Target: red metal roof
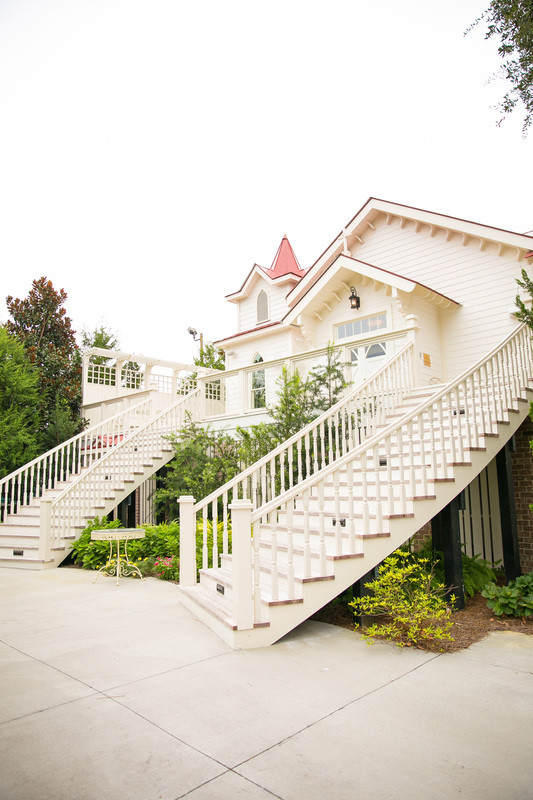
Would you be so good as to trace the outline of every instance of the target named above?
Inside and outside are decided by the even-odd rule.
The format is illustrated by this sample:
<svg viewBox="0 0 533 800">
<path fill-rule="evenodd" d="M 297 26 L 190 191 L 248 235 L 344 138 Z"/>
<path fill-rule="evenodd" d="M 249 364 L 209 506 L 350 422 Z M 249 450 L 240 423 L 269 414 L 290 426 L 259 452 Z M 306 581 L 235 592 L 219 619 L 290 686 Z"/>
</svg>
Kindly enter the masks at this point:
<svg viewBox="0 0 533 800">
<path fill-rule="evenodd" d="M 276 278 L 288 274 L 293 274 L 300 278 L 306 272 L 300 266 L 288 239 L 286 234 L 282 239 L 277 251 L 270 269 L 264 271 L 272 278 Z"/>
</svg>

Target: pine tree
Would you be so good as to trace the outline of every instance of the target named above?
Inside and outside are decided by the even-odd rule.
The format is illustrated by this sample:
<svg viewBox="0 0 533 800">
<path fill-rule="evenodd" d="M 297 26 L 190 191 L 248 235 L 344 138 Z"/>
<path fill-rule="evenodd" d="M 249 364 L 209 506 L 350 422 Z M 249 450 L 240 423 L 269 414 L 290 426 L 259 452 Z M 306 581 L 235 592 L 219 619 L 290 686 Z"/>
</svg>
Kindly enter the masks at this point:
<svg viewBox="0 0 533 800">
<path fill-rule="evenodd" d="M 341 360 L 341 349 L 334 346 L 333 342 L 328 342 L 326 350 L 326 363 L 316 367 L 310 372 L 309 387 L 312 397 L 312 403 L 318 414 L 327 410 L 339 400 L 349 385 L 344 376 L 344 369 L 345 365 Z"/>
</svg>

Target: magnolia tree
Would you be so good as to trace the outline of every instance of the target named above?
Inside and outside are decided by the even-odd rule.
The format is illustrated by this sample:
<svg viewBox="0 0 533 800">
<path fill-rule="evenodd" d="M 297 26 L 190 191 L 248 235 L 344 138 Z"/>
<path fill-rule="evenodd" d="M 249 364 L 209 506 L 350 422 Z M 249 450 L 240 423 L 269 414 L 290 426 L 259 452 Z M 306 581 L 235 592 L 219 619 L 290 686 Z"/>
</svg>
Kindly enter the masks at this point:
<svg viewBox="0 0 533 800">
<path fill-rule="evenodd" d="M 18 300 L 8 295 L 6 302 L 11 318 L 6 325 L 7 331 L 23 345 L 28 358 L 37 371 L 39 378 L 39 411 L 41 419 L 40 450 L 44 451 L 60 443 L 80 430 L 81 422 L 79 415 L 81 400 L 81 357 L 70 318 L 66 316 L 64 305 L 68 294 L 62 289 L 57 292 L 46 276 L 33 281 L 32 288 L 27 298 Z"/>
</svg>

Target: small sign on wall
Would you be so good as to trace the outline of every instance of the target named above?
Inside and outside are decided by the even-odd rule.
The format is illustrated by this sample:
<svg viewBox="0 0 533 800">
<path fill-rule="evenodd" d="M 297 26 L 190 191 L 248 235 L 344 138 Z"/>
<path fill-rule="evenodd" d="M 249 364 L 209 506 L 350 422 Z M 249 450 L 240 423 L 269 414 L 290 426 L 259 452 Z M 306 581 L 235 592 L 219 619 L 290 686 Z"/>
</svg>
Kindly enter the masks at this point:
<svg viewBox="0 0 533 800">
<path fill-rule="evenodd" d="M 424 366 L 430 367 L 431 365 L 430 355 L 426 353 L 423 353 L 423 362 Z"/>
</svg>

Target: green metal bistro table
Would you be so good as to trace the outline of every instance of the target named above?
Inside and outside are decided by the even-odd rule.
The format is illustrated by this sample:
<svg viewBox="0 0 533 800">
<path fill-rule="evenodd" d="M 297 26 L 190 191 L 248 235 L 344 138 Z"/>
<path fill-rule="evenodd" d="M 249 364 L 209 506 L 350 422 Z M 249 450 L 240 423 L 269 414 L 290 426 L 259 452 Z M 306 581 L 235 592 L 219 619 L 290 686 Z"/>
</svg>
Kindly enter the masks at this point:
<svg viewBox="0 0 533 800">
<path fill-rule="evenodd" d="M 137 566 L 130 562 L 127 551 L 127 541 L 145 538 L 145 530 L 136 528 L 132 529 L 126 528 L 113 528 L 115 529 L 95 530 L 91 532 L 91 540 L 98 541 L 109 541 L 110 549 L 108 562 L 99 571 L 93 583 L 98 579 L 100 573 L 110 576 L 116 575 L 116 584 L 118 587 L 120 577 L 127 577 L 136 574 L 143 580 L 143 577 Z M 116 566 L 112 563 L 113 549 L 113 543 L 116 543 Z M 120 542 L 124 542 L 124 555 L 121 557 L 120 548 Z"/>
</svg>

